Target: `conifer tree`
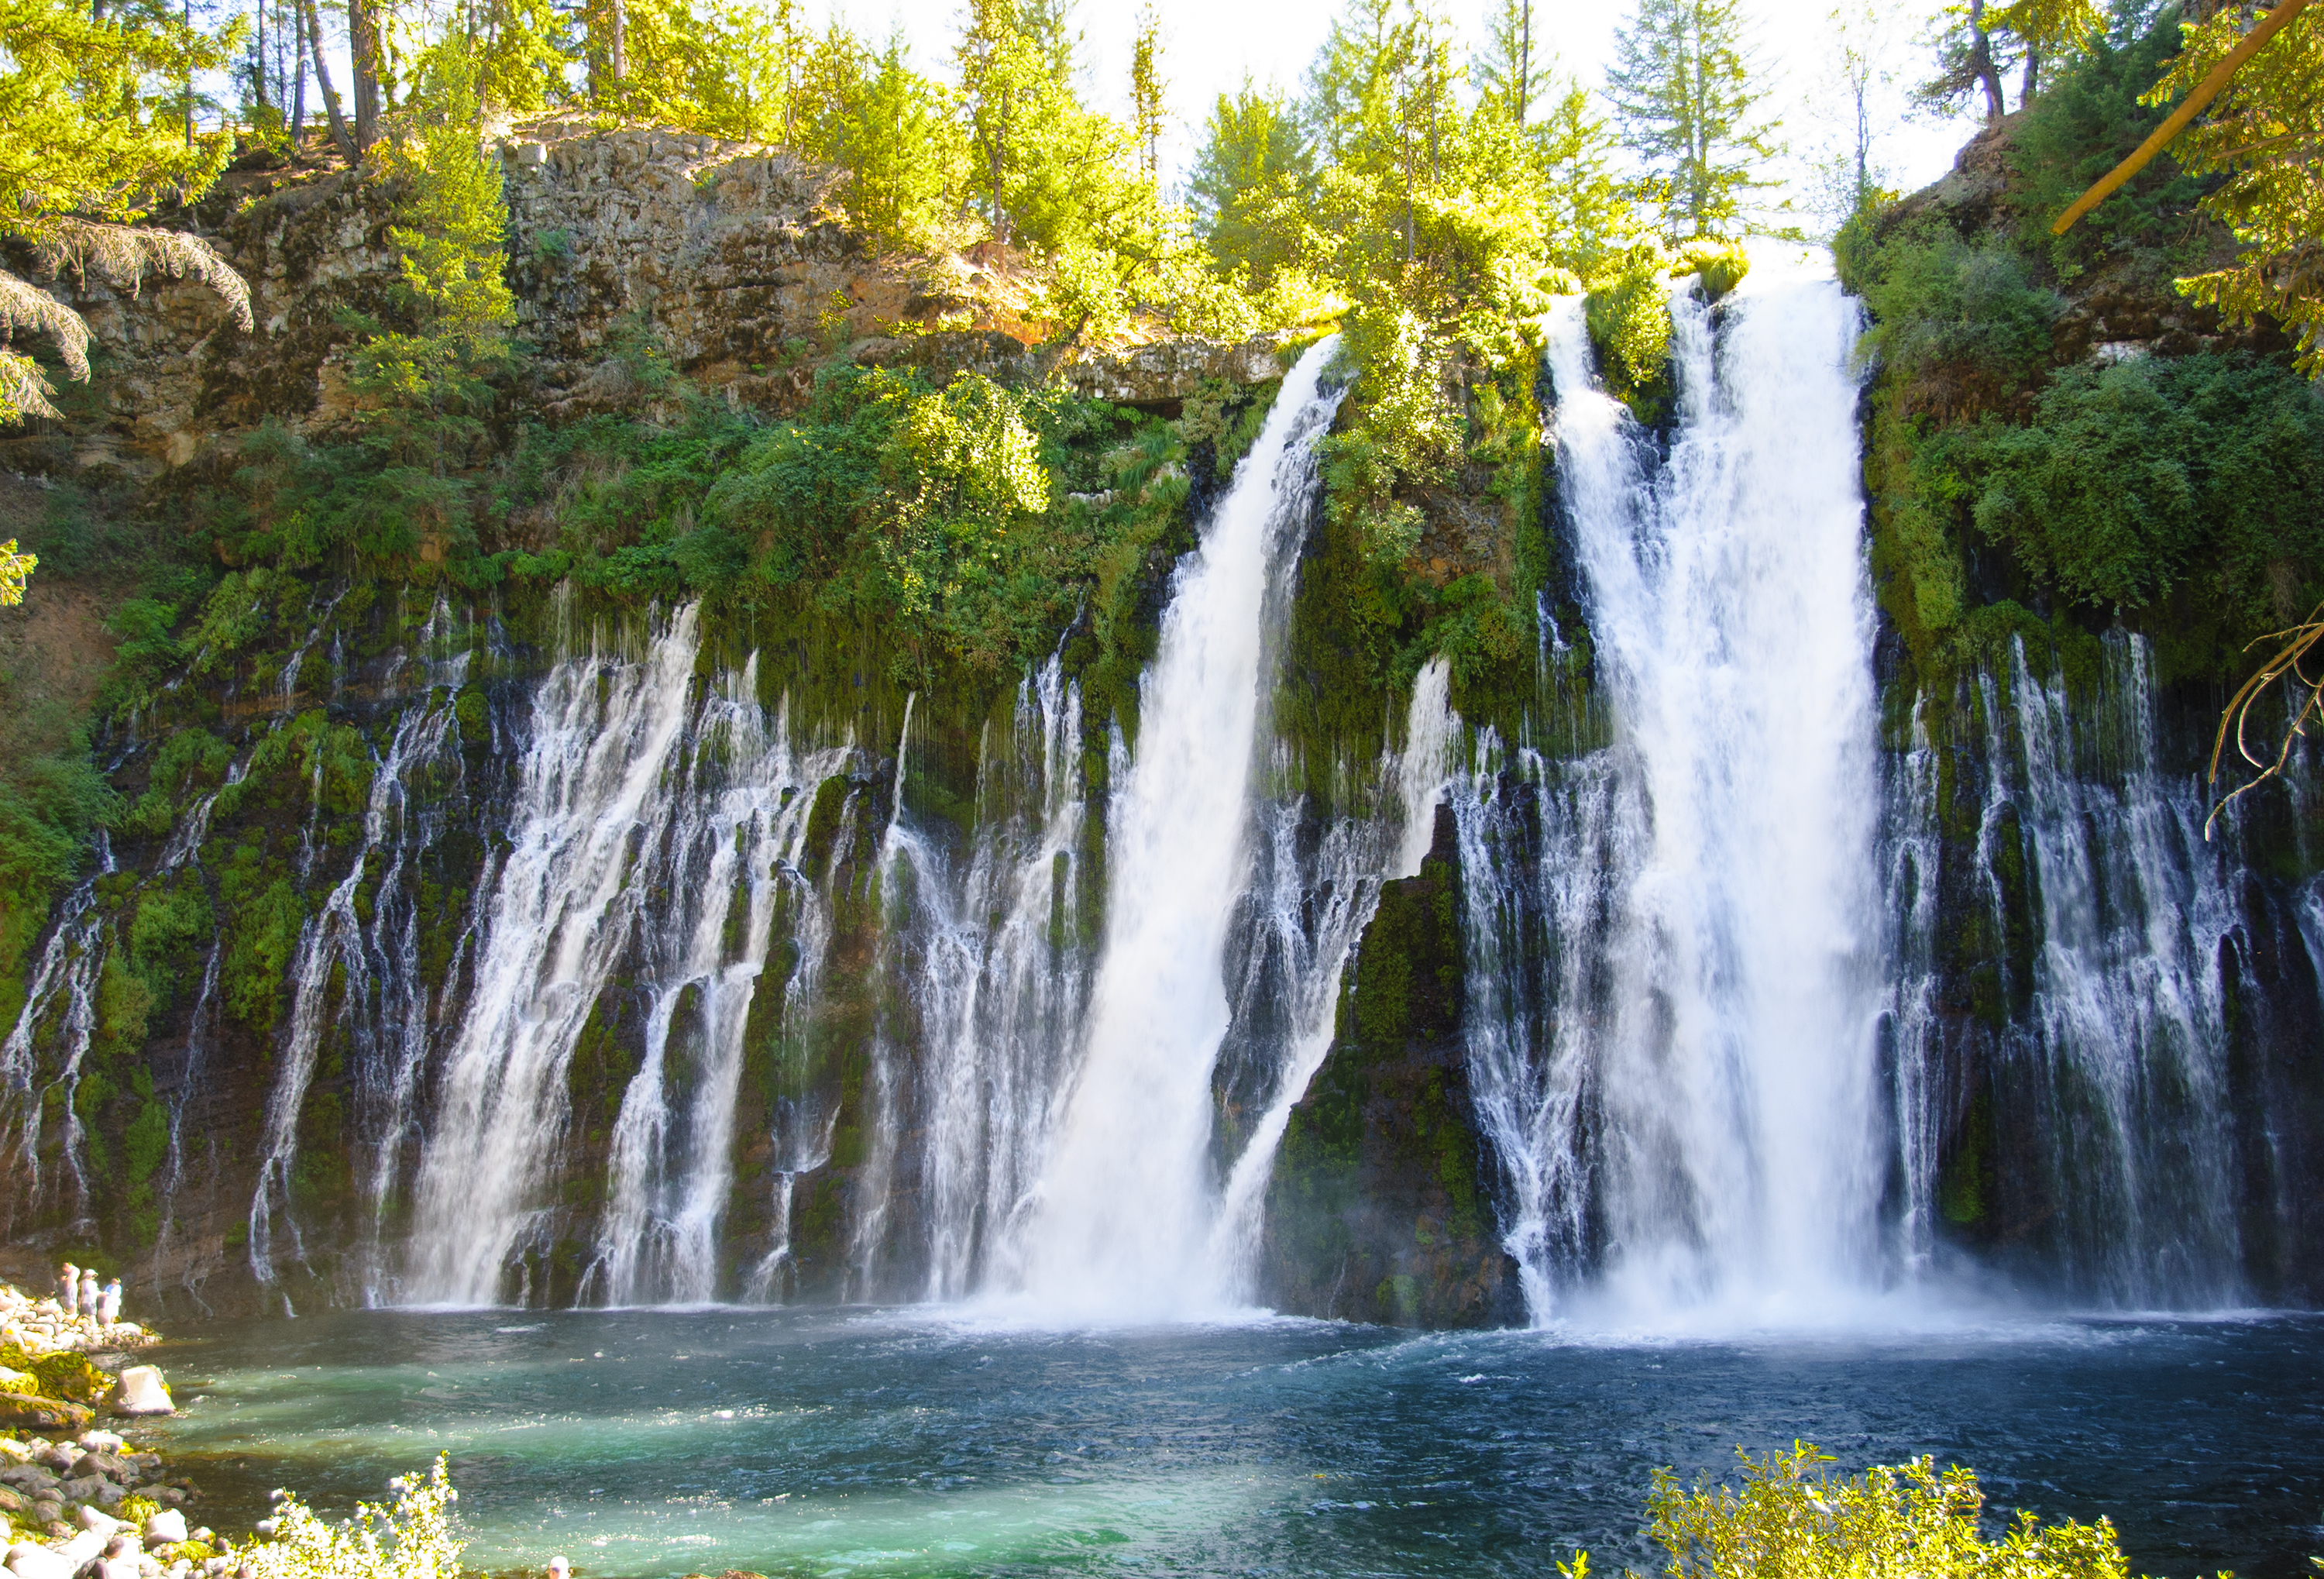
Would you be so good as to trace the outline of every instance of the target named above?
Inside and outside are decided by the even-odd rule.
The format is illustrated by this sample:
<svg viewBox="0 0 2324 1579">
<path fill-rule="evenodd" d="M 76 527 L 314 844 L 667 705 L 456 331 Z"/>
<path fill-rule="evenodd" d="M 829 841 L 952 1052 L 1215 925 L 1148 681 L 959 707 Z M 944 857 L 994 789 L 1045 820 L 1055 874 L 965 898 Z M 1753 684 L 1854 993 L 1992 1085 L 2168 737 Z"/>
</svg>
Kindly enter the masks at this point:
<svg viewBox="0 0 2324 1579">
<path fill-rule="evenodd" d="M 1769 185 L 1758 172 L 1775 153 L 1771 125 L 1757 116 L 1765 95 L 1755 80 L 1737 0 L 1638 0 L 1637 10 L 1616 37 L 1616 66 L 1608 73 L 1608 94 L 1626 141 L 1656 179 L 1665 232 L 1674 240 L 1731 235 L 1741 224 L 1743 201 L 1751 190 Z"/>
<path fill-rule="evenodd" d="M 1150 2 L 1142 7 L 1133 46 L 1132 67 L 1133 128 L 1139 150 L 1141 174 L 1149 183 L 1159 179 L 1158 145 L 1165 123 L 1164 94 L 1167 87 L 1160 75 L 1161 47 L 1159 20 Z"/>
<path fill-rule="evenodd" d="M 225 296 L 244 329 L 251 326 L 247 285 L 207 243 L 188 234 L 135 226 L 165 196 L 192 197 L 207 189 L 222 171 L 230 148 L 225 133 L 186 136 L 179 114 L 179 83 L 185 76 L 225 65 L 240 40 L 234 32 L 208 36 L 165 14 L 133 14 L 101 19 L 61 0 L 14 0 L 0 8 L 0 233 L 20 237 L 50 271 L 96 272 L 119 284 L 133 286 L 148 272 L 198 279 Z M 0 421 L 58 414 L 39 365 L 14 346 L 12 335 L 24 329 L 52 338 L 69 378 L 87 379 L 88 328 L 73 309 L 18 275 L 0 269 Z"/>
<path fill-rule="evenodd" d="M 1499 100 L 1515 124 L 1521 127 L 1529 124 L 1535 101 L 1542 91 L 1546 74 L 1536 62 L 1534 0 L 1503 0 L 1499 9 L 1488 17 L 1486 46 L 1475 69 L 1476 85 L 1481 94 Z"/>
<path fill-rule="evenodd" d="M 1245 269 L 1253 286 L 1264 291 L 1280 272 L 1298 265 L 1315 177 L 1314 152 L 1293 107 L 1279 93 L 1258 90 L 1247 78 L 1238 93 L 1219 95 L 1205 127 L 1204 139 L 1189 176 L 1189 193 L 1198 231 L 1222 269 Z"/>
</svg>

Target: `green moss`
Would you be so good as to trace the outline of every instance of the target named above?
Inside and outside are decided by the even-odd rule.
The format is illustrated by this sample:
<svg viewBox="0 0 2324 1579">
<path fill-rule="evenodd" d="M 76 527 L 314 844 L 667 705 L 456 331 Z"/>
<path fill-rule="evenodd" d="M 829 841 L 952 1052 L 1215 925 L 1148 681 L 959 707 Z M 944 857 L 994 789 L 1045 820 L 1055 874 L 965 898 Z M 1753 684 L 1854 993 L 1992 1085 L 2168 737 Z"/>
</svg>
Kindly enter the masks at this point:
<svg viewBox="0 0 2324 1579">
<path fill-rule="evenodd" d="M 27 1367 L 38 1380 L 41 1396 L 90 1405 L 110 1387 L 110 1379 L 83 1354 L 75 1351 L 61 1351 L 39 1357 Z"/>
<path fill-rule="evenodd" d="M 455 715 L 461 742 L 465 746 L 477 746 L 489 743 L 490 734 L 486 698 L 481 687 L 473 683 L 461 688 L 455 703 Z"/>
<path fill-rule="evenodd" d="M 1988 1214 L 1996 1189 L 1992 1104 L 1989 1095 L 1980 1094 L 1974 1101 L 1956 1142 L 1941 1168 L 1937 1187 L 1937 1205 L 1946 1223 L 1960 1229 L 1979 1230 L 1988 1226 Z"/>
<path fill-rule="evenodd" d="M 1607 283 L 1590 292 L 1585 304 L 1585 319 L 1606 392 L 1627 403 L 1642 424 L 1658 428 L 1668 419 L 1676 391 L 1670 355 L 1672 328 L 1664 258 L 1651 242 L 1632 249 Z"/>
<path fill-rule="evenodd" d="M 814 881 L 827 875 L 840 827 L 849 786 L 844 775 L 832 775 L 817 786 L 803 834 L 799 868 Z"/>
</svg>

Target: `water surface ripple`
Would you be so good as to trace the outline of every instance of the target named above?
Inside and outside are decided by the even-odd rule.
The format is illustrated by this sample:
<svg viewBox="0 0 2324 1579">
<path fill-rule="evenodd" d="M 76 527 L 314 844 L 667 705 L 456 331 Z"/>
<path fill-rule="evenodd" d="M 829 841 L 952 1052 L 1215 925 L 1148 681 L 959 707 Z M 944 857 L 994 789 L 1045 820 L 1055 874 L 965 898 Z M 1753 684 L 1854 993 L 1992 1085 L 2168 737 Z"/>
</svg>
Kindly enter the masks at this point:
<svg viewBox="0 0 2324 1579">
<path fill-rule="evenodd" d="M 1649 1562 L 1636 1532 L 1652 1467 L 1719 1471 L 1739 1443 L 1757 1450 L 1812 1438 L 1854 1467 L 1929 1452 L 1978 1469 L 1996 1510 L 2116 1519 L 2137 1572 L 2292 1579 L 2324 1541 L 2324 1318 L 2058 1320 L 1885 1336 L 1620 1341 L 1550 1331 L 1425 1336 L 1304 1320 L 1065 1333 L 1016 1326 L 955 1311 L 364 1312 L 194 1329 L 161 1355 L 187 1412 L 160 1427 L 208 1493 L 205 1519 L 246 1529 L 276 1484 L 296 1486 L 332 1517 L 441 1449 L 451 1454 L 473 1565 L 503 1574 L 566 1552 L 585 1579 L 636 1579 L 738 1567 L 774 1574 L 1536 1574 L 1582 1544 L 1609 1571 Z"/>
</svg>

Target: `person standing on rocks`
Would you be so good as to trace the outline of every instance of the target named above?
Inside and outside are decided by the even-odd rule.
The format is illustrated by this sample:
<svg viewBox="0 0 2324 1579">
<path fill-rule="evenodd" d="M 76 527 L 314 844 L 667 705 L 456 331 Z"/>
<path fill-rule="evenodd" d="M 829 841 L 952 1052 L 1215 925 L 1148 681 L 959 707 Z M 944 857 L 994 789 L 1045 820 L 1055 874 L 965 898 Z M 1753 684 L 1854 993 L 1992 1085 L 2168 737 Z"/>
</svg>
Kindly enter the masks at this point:
<svg viewBox="0 0 2324 1579">
<path fill-rule="evenodd" d="M 79 1290 L 78 1313 L 85 1318 L 93 1320 L 97 1317 L 101 1297 L 97 1276 L 94 1269 L 84 1270 Z"/>
<path fill-rule="evenodd" d="M 69 1316 L 75 1311 L 78 1301 L 78 1270 L 73 1263 L 62 1263 L 60 1275 L 58 1284 L 58 1302 L 62 1312 Z"/>
<path fill-rule="evenodd" d="M 110 1327 L 118 1321 L 122 1303 L 123 1292 L 120 1279 L 116 1276 L 105 1286 L 100 1301 L 99 1317 L 104 1325 Z"/>
</svg>

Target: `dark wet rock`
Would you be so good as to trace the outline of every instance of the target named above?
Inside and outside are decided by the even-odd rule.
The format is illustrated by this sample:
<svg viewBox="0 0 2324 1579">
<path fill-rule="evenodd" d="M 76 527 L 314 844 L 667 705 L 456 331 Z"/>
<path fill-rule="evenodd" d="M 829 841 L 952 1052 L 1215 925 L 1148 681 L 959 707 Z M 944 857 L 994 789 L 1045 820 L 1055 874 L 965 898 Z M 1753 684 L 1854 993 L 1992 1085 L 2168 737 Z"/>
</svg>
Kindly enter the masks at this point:
<svg viewBox="0 0 2324 1579">
<path fill-rule="evenodd" d="M 1387 883 L 1343 987 L 1333 1048 L 1290 1119 L 1270 1187 L 1261 1263 L 1267 1301 L 1289 1313 L 1422 1327 L 1476 1327 L 1523 1320 L 1518 1268 L 1499 1242 L 1489 1183 L 1494 1172 L 1475 1119 L 1459 1026 L 1464 996 L 1457 850 L 1450 813 L 1440 809 L 1432 849 L 1417 877 Z"/>
</svg>

